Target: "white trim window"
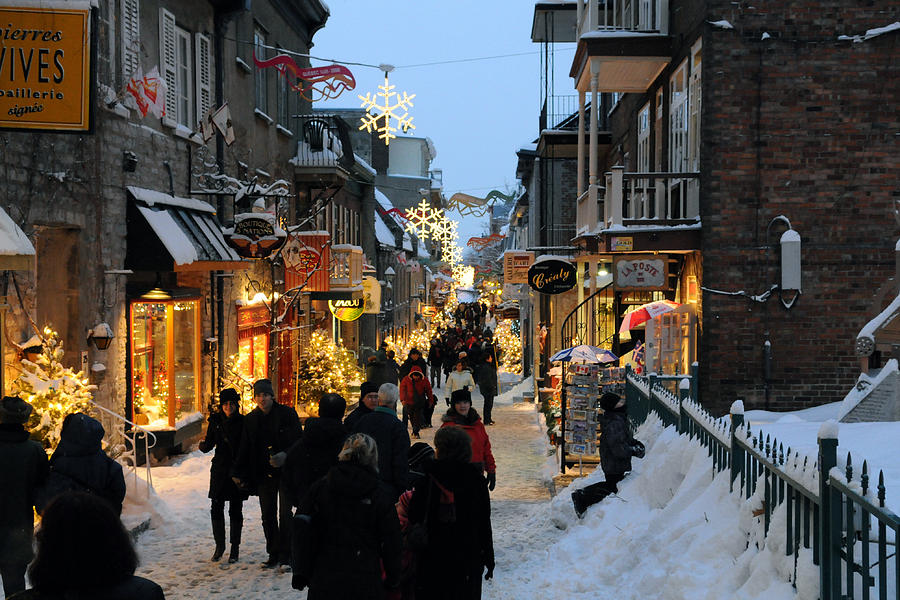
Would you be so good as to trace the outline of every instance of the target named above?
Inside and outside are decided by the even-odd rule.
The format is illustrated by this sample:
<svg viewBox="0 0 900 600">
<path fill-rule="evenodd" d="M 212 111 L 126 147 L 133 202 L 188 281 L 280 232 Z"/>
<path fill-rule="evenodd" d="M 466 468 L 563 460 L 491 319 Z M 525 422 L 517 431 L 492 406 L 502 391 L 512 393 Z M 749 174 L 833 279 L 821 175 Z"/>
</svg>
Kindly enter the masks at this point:
<svg viewBox="0 0 900 600">
<path fill-rule="evenodd" d="M 166 84 L 166 111 L 163 121 L 166 125 L 174 127 L 179 125 L 193 130 L 198 121 L 210 110 L 212 103 L 211 42 L 208 36 L 198 33 L 193 34 L 187 30 L 178 26 L 174 14 L 160 7 L 160 58 L 161 72 Z"/>
<path fill-rule="evenodd" d="M 664 122 L 664 86 L 662 86 L 656 91 L 655 98 L 655 112 L 656 114 L 654 127 L 655 145 L 653 159 L 653 169 L 660 172 L 663 168 L 663 160 Z"/>
<path fill-rule="evenodd" d="M 669 120 L 669 168 L 671 172 L 684 172 L 686 168 L 687 126 L 687 118 L 689 101 L 688 88 L 688 61 L 684 59 L 670 79 L 669 91 L 670 95 Z"/>
<path fill-rule="evenodd" d="M 637 116 L 637 171 L 641 173 L 650 172 L 650 103 L 649 102 L 642 107 Z"/>
<path fill-rule="evenodd" d="M 699 172 L 700 168 L 700 130 L 702 51 L 702 41 L 698 40 L 692 48 L 691 59 L 691 69 L 689 83 L 688 136 L 686 166 L 690 171 Z"/>
<path fill-rule="evenodd" d="M 255 68 L 254 73 L 254 89 L 255 107 L 264 113 L 267 113 L 267 103 L 268 69 Z M 265 60 L 267 56 L 266 43 L 266 32 L 258 25 L 254 25 L 254 54 L 257 60 Z"/>
<path fill-rule="evenodd" d="M 121 37 L 122 67 L 123 80 L 127 83 L 140 65 L 140 0 L 121 0 L 121 21 L 122 33 Z"/>
</svg>

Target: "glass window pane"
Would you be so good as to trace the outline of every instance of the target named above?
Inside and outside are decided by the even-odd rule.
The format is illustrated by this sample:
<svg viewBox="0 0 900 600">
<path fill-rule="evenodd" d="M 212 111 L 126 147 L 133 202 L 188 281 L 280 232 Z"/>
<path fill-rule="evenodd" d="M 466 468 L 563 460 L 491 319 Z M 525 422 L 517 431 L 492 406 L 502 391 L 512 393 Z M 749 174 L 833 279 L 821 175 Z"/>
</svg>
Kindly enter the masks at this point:
<svg viewBox="0 0 900 600">
<path fill-rule="evenodd" d="M 173 302 L 174 350 L 174 362 L 172 372 L 175 384 L 175 400 L 176 420 L 180 419 L 185 414 L 196 411 L 198 406 L 196 373 L 198 332 L 196 330 L 196 320 L 198 305 L 197 300 Z"/>
<path fill-rule="evenodd" d="M 166 321 L 166 303 L 147 303 L 133 304 L 132 342 L 133 346 L 133 406 L 136 420 L 143 414 L 138 423 L 146 418 L 146 422 L 151 423 L 167 417 L 168 383 Z"/>
<path fill-rule="evenodd" d="M 268 336 L 264 334 L 253 336 L 253 380 L 268 378 L 267 369 L 267 340 Z"/>
</svg>

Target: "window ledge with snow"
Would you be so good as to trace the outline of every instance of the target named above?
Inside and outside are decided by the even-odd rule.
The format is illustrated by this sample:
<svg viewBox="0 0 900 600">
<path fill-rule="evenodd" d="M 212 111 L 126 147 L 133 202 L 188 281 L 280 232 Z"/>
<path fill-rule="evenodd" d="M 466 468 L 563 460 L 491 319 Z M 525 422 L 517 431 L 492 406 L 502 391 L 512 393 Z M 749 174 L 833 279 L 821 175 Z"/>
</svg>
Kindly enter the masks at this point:
<svg viewBox="0 0 900 600">
<path fill-rule="evenodd" d="M 176 124 L 174 131 L 175 135 L 182 138 L 192 142 L 196 144 L 202 144 L 202 138 L 197 134 L 185 126 L 181 124 Z"/>
<path fill-rule="evenodd" d="M 258 108 L 254 108 L 254 115 L 264 121 L 270 126 L 274 124 L 274 120 L 264 112 Z"/>
<path fill-rule="evenodd" d="M 276 124 L 276 130 L 283 135 L 284 135 L 288 137 L 293 137 L 293 132 L 280 124 Z"/>
</svg>

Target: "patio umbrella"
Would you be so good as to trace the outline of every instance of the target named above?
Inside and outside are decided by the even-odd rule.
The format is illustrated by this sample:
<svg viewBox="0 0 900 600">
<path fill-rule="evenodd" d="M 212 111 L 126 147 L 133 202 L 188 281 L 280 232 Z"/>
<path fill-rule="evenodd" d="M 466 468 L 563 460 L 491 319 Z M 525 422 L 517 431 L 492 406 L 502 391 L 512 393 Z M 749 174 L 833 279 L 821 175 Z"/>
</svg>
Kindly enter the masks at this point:
<svg viewBox="0 0 900 600">
<path fill-rule="evenodd" d="M 602 363 L 613 362 L 619 358 L 608 350 L 593 346 L 583 344 L 559 351 L 550 358 L 550 362 Z"/>
<path fill-rule="evenodd" d="M 642 305 L 634 311 L 627 313 L 624 317 L 619 330 L 620 334 L 624 333 L 645 322 L 655 317 L 678 308 L 680 304 L 667 300 L 661 300 Z"/>
</svg>

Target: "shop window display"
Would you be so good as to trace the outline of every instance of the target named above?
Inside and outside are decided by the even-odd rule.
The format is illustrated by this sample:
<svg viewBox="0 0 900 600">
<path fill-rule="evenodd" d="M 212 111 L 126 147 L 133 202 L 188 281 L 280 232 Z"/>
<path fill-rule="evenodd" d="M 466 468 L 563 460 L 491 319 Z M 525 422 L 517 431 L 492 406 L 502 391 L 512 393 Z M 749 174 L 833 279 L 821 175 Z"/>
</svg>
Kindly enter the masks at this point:
<svg viewBox="0 0 900 600">
<path fill-rule="evenodd" d="M 131 303 L 132 402 L 135 423 L 163 427 L 174 427 L 176 422 L 186 415 L 198 410 L 199 368 L 200 363 L 199 348 L 199 299 L 181 299 L 166 301 L 140 301 Z"/>
</svg>

